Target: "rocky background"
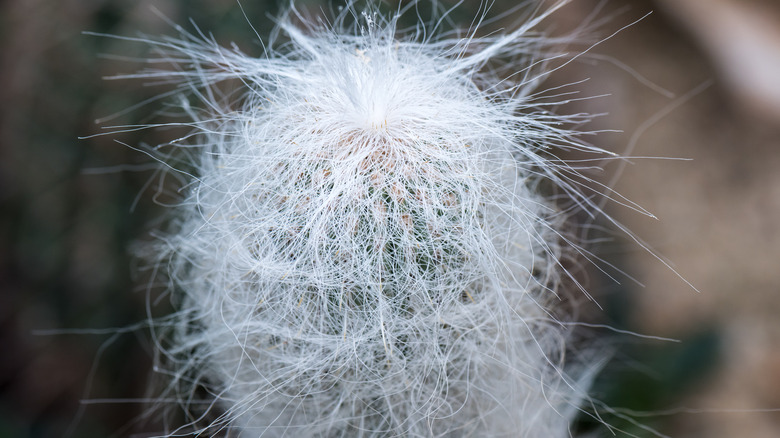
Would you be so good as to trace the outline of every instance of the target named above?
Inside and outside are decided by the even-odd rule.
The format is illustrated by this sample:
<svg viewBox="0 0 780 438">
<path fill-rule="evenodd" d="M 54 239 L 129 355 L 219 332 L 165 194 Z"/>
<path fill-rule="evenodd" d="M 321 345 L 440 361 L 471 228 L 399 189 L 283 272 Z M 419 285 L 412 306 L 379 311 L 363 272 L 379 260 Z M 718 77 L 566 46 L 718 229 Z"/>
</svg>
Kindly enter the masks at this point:
<svg viewBox="0 0 780 438">
<path fill-rule="evenodd" d="M 552 32 L 573 27 L 595 11 L 604 21 L 595 33 L 604 37 L 644 16 L 642 20 L 595 47 L 551 79 L 551 84 L 583 80 L 581 96 L 610 95 L 582 101 L 563 109 L 609 114 L 595 119 L 592 128 L 615 130 L 592 139 L 594 144 L 635 157 L 685 158 L 689 161 L 648 158 L 605 162 L 605 171 L 591 175 L 656 215 L 652 219 L 613 204 L 607 210 L 646 243 L 650 252 L 616 232 L 593 246 L 601 257 L 626 273 L 613 282 L 592 271 L 588 280 L 603 310 L 588 309 L 594 321 L 645 335 L 675 338 L 682 342 L 652 341 L 633 336 L 614 337 L 617 350 L 594 388 L 595 396 L 618 410 L 607 418 L 624 436 L 721 437 L 780 437 L 780 183 L 780 4 L 773 0 L 575 0 L 548 22 Z M 7 0 L 0 4 L 0 355 L 0 437 L 60 437 L 152 436 L 161 426 L 145 404 L 154 349 L 145 330 L 116 331 L 144 320 L 149 279 L 135 269 L 127 247 L 146 237 L 154 221 L 162 215 L 169 185 L 158 186 L 150 159 L 126 145 L 156 144 L 171 138 L 170 132 L 146 131 L 94 137 L 105 126 L 165 120 L 153 115 L 160 102 L 123 112 L 167 89 L 137 81 L 106 81 L 101 77 L 137 71 L 148 49 L 141 44 L 81 34 L 86 31 L 125 36 L 175 34 L 152 7 L 178 24 L 192 20 L 223 43 L 235 41 L 248 53 L 262 53 L 235 0 L 61 0 Z M 241 1 L 253 25 L 266 33 L 279 7 L 275 1 Z M 454 17 L 467 23 L 478 3 L 469 0 Z M 577 429 L 612 436 L 583 417 Z M 497 0 L 493 14 L 515 5 L 509 0 Z M 608 225 L 602 218 L 593 223 L 595 237 Z M 321 4 L 310 0 L 300 8 L 317 8 Z M 152 312 L 166 313 L 164 300 Z M 101 125 L 94 120 L 116 115 Z"/>
</svg>

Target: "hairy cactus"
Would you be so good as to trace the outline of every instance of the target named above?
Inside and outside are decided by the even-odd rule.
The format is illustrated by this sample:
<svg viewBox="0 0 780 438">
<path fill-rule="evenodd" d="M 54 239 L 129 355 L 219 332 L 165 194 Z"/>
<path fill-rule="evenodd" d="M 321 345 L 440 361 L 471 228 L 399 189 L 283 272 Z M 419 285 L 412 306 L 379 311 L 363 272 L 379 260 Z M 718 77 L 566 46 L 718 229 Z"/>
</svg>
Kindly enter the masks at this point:
<svg viewBox="0 0 780 438">
<path fill-rule="evenodd" d="M 171 225 L 146 252 L 169 278 L 178 313 L 155 322 L 163 357 L 159 367 L 174 378 L 168 390 L 179 399 L 191 422 L 166 434 L 223 434 L 247 437 L 440 437 L 483 436 L 564 437 L 585 396 L 594 369 L 567 347 L 567 320 L 574 304 L 562 282 L 568 275 L 561 262 L 575 247 L 563 232 L 564 206 L 596 209 L 590 198 L 577 192 L 577 168 L 555 156 L 561 148 L 603 154 L 577 139 L 578 133 L 567 127 L 588 117 L 555 115 L 549 109 L 560 102 L 536 89 L 547 73 L 544 52 L 560 42 L 533 31 L 560 3 L 511 32 L 478 37 L 475 30 L 460 36 L 430 34 L 425 22 L 406 32 L 397 28 L 398 17 L 346 8 L 328 26 L 282 19 L 277 30 L 288 39 L 256 58 L 183 31 L 179 38 L 145 39 L 162 53 L 153 66 L 169 61 L 177 68 L 145 71 L 133 76 L 174 81 L 188 97 L 181 101 L 193 130 L 183 148 L 192 169 Z M 239 83 L 229 94 L 226 80 Z"/>
</svg>

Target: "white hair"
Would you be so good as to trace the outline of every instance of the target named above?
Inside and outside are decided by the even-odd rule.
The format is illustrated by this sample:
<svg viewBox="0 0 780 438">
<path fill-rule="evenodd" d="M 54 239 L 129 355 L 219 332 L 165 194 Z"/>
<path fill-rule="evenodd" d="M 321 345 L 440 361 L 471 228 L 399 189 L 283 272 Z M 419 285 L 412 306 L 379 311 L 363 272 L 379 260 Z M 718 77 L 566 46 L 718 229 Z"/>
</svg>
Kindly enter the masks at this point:
<svg viewBox="0 0 780 438">
<path fill-rule="evenodd" d="M 555 157 L 562 148 L 602 154 L 567 127 L 588 120 L 588 115 L 555 115 L 549 109 L 564 99 L 547 98 L 536 88 L 549 71 L 547 49 L 562 42 L 533 31 L 561 2 L 547 10 L 538 11 L 515 31 L 484 36 L 429 33 L 424 23 L 409 31 L 397 30 L 397 17 L 345 8 L 330 25 L 303 22 L 294 11 L 277 26 L 289 39 L 278 47 L 266 46 L 263 57 L 252 57 L 183 31 L 180 37 L 146 40 L 164 53 L 154 63 L 172 61 L 176 69 L 145 71 L 133 76 L 174 81 L 191 96 L 181 103 L 194 129 L 182 150 L 191 170 L 171 226 L 147 251 L 169 279 L 178 313 L 156 322 L 163 359 L 158 367 L 174 377 L 169 388 L 180 400 L 191 422 L 166 436 L 226 433 L 235 436 L 292 437 L 567 437 L 595 368 L 566 345 L 571 336 L 566 322 L 578 300 L 569 297 L 577 282 L 561 287 L 568 275 L 561 262 L 576 248 L 563 230 L 567 203 L 593 212 L 599 207 L 576 187 L 583 180 L 573 165 Z M 238 80 L 231 94 L 223 83 Z"/>
</svg>

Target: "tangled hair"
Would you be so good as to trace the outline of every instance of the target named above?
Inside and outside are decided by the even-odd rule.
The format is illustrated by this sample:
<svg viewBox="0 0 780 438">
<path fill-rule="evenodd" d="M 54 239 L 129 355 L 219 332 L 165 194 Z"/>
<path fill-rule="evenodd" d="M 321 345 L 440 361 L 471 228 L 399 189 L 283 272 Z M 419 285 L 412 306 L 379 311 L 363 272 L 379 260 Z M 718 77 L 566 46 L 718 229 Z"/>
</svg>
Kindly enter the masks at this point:
<svg viewBox="0 0 780 438">
<path fill-rule="evenodd" d="M 405 32 L 396 25 L 404 10 L 388 18 L 377 12 L 359 12 L 350 4 L 328 25 L 304 19 L 294 9 L 277 26 L 286 41 L 257 58 L 217 45 L 212 39 L 182 31 L 180 38 L 142 39 L 161 51 L 154 64 L 173 63 L 174 69 L 145 71 L 132 76 L 172 81 L 191 96 L 181 102 L 193 129 L 183 149 L 192 169 L 170 227 L 144 251 L 170 282 L 177 313 L 154 323 L 161 354 L 159 369 L 173 377 L 166 394 L 178 398 L 189 423 L 165 432 L 166 436 L 215 434 L 250 437 L 566 437 L 596 368 L 567 347 L 574 283 L 560 287 L 568 274 L 561 261 L 575 249 L 563 231 L 566 205 L 593 211 L 596 204 L 578 190 L 578 169 L 554 155 L 564 149 L 605 153 L 582 142 L 570 127 L 589 117 L 555 115 L 548 109 L 566 98 L 544 97 L 537 87 L 549 71 L 550 48 L 566 39 L 550 39 L 532 30 L 564 1 L 545 11 L 536 11 L 515 32 L 482 36 L 431 33 L 425 22 Z M 239 94 L 227 94 L 219 84 L 240 80 Z"/>
</svg>

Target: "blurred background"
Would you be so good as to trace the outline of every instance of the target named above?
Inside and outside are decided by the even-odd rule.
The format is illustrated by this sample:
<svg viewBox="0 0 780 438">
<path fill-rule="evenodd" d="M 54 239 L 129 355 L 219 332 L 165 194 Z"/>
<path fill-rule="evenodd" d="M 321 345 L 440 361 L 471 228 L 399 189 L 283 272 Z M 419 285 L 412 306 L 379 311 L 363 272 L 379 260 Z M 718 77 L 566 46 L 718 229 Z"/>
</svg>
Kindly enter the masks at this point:
<svg viewBox="0 0 780 438">
<path fill-rule="evenodd" d="M 584 80 L 581 96 L 609 95 L 578 102 L 564 110 L 605 113 L 589 127 L 613 131 L 588 140 L 601 147 L 633 156 L 686 158 L 690 161 L 641 158 L 606 163 L 604 172 L 591 175 L 656 215 L 653 219 L 609 203 L 607 211 L 646 243 L 651 253 L 621 234 L 594 247 L 600 256 L 626 273 L 615 282 L 591 272 L 588 284 L 603 310 L 592 311 L 594 321 L 641 334 L 674 338 L 682 342 L 647 341 L 637 337 L 615 337 L 616 353 L 595 386 L 593 396 L 618 409 L 605 418 L 618 429 L 617 436 L 728 437 L 780 437 L 780 170 L 780 4 L 775 0 L 575 0 L 545 23 L 552 31 L 574 27 L 592 14 L 606 19 L 597 32 L 602 38 L 645 16 L 552 77 L 551 84 Z M 148 394 L 153 352 L 145 329 L 116 332 L 146 318 L 146 278 L 135 272 L 127 247 L 145 237 L 165 209 L 155 203 L 151 159 L 126 145 L 157 144 L 172 138 L 170 133 L 150 130 L 78 139 L 100 133 L 103 126 L 158 121 L 159 102 L 122 112 L 168 89 L 135 81 L 108 81 L 102 77 L 137 71 L 149 49 L 142 44 L 81 34 L 86 31 L 125 36 L 176 34 L 152 7 L 176 23 L 185 24 L 191 19 L 225 45 L 234 40 L 247 54 L 263 53 L 235 0 L 6 0 L 0 4 L 0 330 L 0 437 L 99 437 L 150 436 L 161 427 L 142 401 Z M 246 14 L 262 36 L 269 32 L 280 5 L 275 0 L 242 1 Z M 479 3 L 469 0 L 452 17 L 467 25 Z M 576 429 L 610 437 L 610 432 L 583 417 Z M 496 0 L 492 16 L 516 5 L 511 0 Z M 298 3 L 300 8 L 316 11 L 322 4 L 311 0 Z M 511 16 L 494 26 L 511 26 Z M 113 114 L 114 118 L 100 125 L 95 121 Z M 615 228 L 602 220 L 594 225 Z"/>
</svg>

